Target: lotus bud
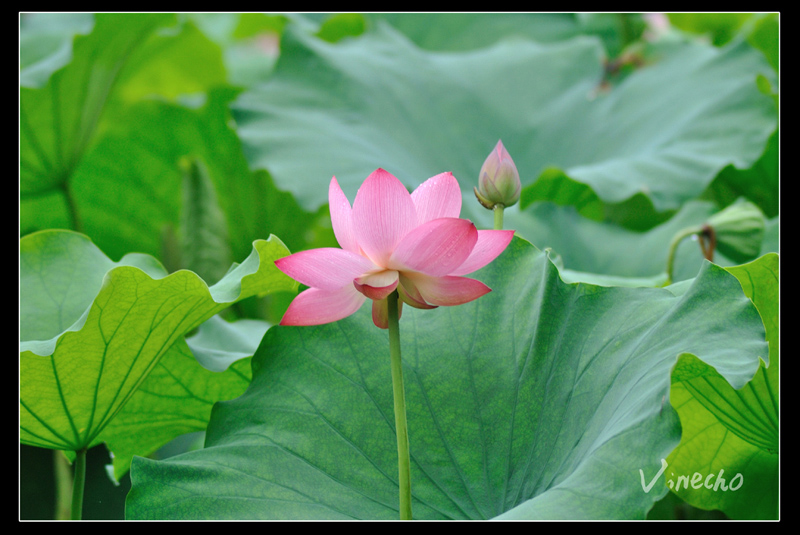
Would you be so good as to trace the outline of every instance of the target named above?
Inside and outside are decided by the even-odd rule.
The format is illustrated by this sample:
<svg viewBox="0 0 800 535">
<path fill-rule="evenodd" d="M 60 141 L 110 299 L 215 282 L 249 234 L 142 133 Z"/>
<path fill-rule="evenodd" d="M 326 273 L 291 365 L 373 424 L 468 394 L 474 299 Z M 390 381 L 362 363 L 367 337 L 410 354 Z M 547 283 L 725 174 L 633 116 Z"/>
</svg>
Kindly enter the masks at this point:
<svg viewBox="0 0 800 535">
<path fill-rule="evenodd" d="M 520 197 L 521 185 L 518 171 L 515 164 L 503 145 L 499 140 L 496 146 L 486 159 L 480 171 L 478 188 L 474 188 L 475 195 L 481 204 L 488 209 L 493 209 L 497 204 L 506 207 L 516 204 Z"/>
<path fill-rule="evenodd" d="M 739 201 L 710 217 L 704 227 L 704 232 L 709 234 L 719 252 L 735 262 L 743 263 L 751 260 L 759 254 L 765 227 L 765 218 L 760 209 L 752 203 L 747 201 Z"/>
</svg>

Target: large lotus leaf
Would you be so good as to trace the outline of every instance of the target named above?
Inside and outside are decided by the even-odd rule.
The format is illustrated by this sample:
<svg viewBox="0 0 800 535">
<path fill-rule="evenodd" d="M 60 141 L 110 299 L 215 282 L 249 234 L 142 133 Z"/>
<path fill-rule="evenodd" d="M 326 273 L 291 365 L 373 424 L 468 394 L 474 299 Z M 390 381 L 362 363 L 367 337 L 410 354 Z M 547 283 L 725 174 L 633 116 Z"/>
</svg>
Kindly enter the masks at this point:
<svg viewBox="0 0 800 535">
<path fill-rule="evenodd" d="M 251 379 L 250 360 L 269 324 L 256 320 L 225 321 L 216 315 L 199 326 L 195 334 L 173 345 L 117 415 L 101 433 L 100 438 L 113 453 L 114 476 L 118 479 L 127 472 L 133 455 L 148 455 L 182 434 L 206 430 L 214 402 L 235 398 L 243 392 Z"/>
<path fill-rule="evenodd" d="M 383 19 L 407 36 L 421 48 L 443 51 L 471 50 L 485 47 L 510 36 L 526 38 L 539 42 L 554 42 L 568 39 L 581 35 L 594 35 L 601 38 L 609 56 L 614 57 L 631 41 L 640 38 L 645 24 L 639 14 L 623 13 L 492 13 L 371 13 L 363 16 L 368 23 L 374 24 Z"/>
<path fill-rule="evenodd" d="M 136 391 L 164 354 L 186 333 L 232 303 L 249 296 L 294 289 L 297 284 L 277 270 L 273 262 L 289 252 L 276 237 L 254 242 L 252 254 L 211 288 L 193 272 L 179 271 L 168 275 L 152 257 L 130 254 L 117 263 L 108 259 L 85 236 L 69 231 L 43 231 L 20 239 L 21 312 L 20 353 L 20 439 L 25 444 L 72 451 L 90 447 L 102 441 L 99 435 Z"/>
<path fill-rule="evenodd" d="M 118 120 L 116 113 L 128 103 L 153 94 L 173 98 L 181 94 L 202 91 L 225 81 L 219 50 L 190 25 L 183 25 L 178 31 L 159 33 L 155 29 L 176 23 L 174 14 L 131 14 L 98 14 L 90 34 L 75 36 L 70 62 L 54 72 L 41 87 L 22 87 L 20 93 L 20 192 L 22 196 L 34 197 L 62 189 L 103 126 Z"/>
<path fill-rule="evenodd" d="M 762 71 L 775 75 L 758 51 L 742 42 L 723 49 L 691 43 L 674 43 L 657 48 L 647 64 L 606 93 L 597 90 L 603 76 L 603 49 L 597 40 L 585 37 L 545 45 L 513 38 L 476 51 L 440 53 L 421 50 L 392 28 L 382 24 L 362 36 L 330 44 L 289 25 L 283 35 L 281 56 L 271 78 L 241 94 L 232 107 L 251 167 L 269 169 L 279 188 L 293 192 L 304 207 L 315 208 L 326 202 L 327 183 L 334 174 L 351 199 L 362 180 L 377 167 L 385 168 L 413 187 L 437 172 L 452 171 L 461 181 L 475 181 L 484 158 L 500 137 L 514 158 L 526 186 L 545 170 L 557 166 L 571 179 L 589 185 L 604 202 L 617 203 L 643 192 L 658 210 L 674 209 L 702 192 L 724 166 L 749 167 L 760 155 L 776 124 L 775 101 L 758 90 L 755 78 Z"/>
<path fill-rule="evenodd" d="M 769 346 L 769 367 L 760 366 L 757 375 L 741 389 L 735 391 L 711 366 L 690 356 L 682 357 L 673 375 L 670 398 L 681 419 L 683 434 L 680 445 L 668 458 L 669 472 L 664 473 L 674 491 L 686 501 L 696 507 L 723 510 L 730 518 L 749 519 L 778 519 L 779 407 L 779 345 L 778 320 L 779 298 L 778 254 L 768 254 L 753 262 L 727 269 L 741 281 L 745 294 L 753 300 L 764 322 Z M 701 475 L 698 481 L 678 480 L 680 476 L 693 477 L 696 472 Z"/>
<path fill-rule="evenodd" d="M 735 277 L 709 262 L 688 290 L 680 297 L 665 289 L 604 287 L 563 283 L 548 256 L 517 237 L 505 252 L 475 276 L 494 288 L 491 293 L 467 305 L 424 311 L 404 309 L 401 331 L 409 426 L 414 515 L 420 519 L 485 519 L 503 516 L 530 518 L 641 518 L 667 490 L 663 481 L 645 493 L 637 470 L 653 474 L 680 439 L 680 426 L 669 402 L 670 371 L 679 355 L 688 351 L 716 368 L 734 387 L 742 387 L 753 375 L 767 352 L 762 322 Z M 158 462 L 135 457 L 131 471 L 132 489 L 126 505 L 127 518 L 393 519 L 398 517 L 397 463 L 387 333 L 373 327 L 368 306 L 334 324 L 297 328 L 275 327 L 268 331 L 253 359 L 253 381 L 241 398 L 215 405 L 204 449 Z"/>
</svg>

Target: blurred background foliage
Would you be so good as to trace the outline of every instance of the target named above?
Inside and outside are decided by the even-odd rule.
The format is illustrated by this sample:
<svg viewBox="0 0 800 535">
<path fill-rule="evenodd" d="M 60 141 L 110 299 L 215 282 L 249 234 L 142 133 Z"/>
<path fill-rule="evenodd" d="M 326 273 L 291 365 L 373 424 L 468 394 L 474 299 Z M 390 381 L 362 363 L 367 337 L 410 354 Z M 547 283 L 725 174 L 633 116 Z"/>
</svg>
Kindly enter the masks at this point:
<svg viewBox="0 0 800 535">
<path fill-rule="evenodd" d="M 693 184 L 676 204 L 660 206 L 648 190 L 614 199 L 606 194 L 618 186 L 592 178 L 617 155 L 631 168 L 639 165 L 612 151 L 608 161 L 576 158 L 570 165 L 547 162 L 531 147 L 537 136 L 525 127 L 509 134 L 488 123 L 484 131 L 468 130 L 485 119 L 459 107 L 449 117 L 464 117 L 455 139 L 440 141 L 453 132 L 423 132 L 419 140 L 397 139 L 397 160 L 418 154 L 408 168 L 392 169 L 410 186 L 446 169 L 430 168 L 419 177 L 416 162 L 436 163 L 420 141 L 451 152 L 434 155 L 458 170 L 469 216 L 489 227 L 491 215 L 468 206 L 480 163 L 500 136 L 524 175 L 522 200 L 506 223 L 541 248 L 550 247 L 565 276 L 581 280 L 601 276 L 629 285 L 650 284 L 661 275 L 668 242 L 679 229 L 699 223 L 742 197 L 756 204 L 767 219 L 761 253 L 778 250 L 778 14 L 591 14 L 386 13 L 284 14 L 165 14 L 21 13 L 20 18 L 20 236 L 50 228 L 72 229 L 88 235 L 112 260 L 134 251 L 156 256 L 170 272 L 188 267 L 211 284 L 223 276 L 231 262 L 244 260 L 254 240 L 276 234 L 292 251 L 336 245 L 325 201 L 330 175 L 351 172 L 360 182 L 369 170 L 359 163 L 346 170 L 325 157 L 344 146 L 374 167 L 382 166 L 383 147 L 359 131 L 359 125 L 376 119 L 368 114 L 371 87 L 352 81 L 337 59 L 382 54 L 390 70 L 421 60 L 456 73 L 451 60 L 468 62 L 506 50 L 530 50 L 520 60 L 561 57 L 565 62 L 542 72 L 541 91 L 558 91 L 539 122 L 552 136 L 565 129 L 564 140 L 581 139 L 575 125 L 561 126 L 576 101 L 588 106 L 612 103 L 607 117 L 623 117 L 631 98 L 642 98 L 643 108 L 667 106 L 671 88 L 631 89 L 649 68 L 675 61 L 700 62 L 700 69 L 737 70 L 744 94 L 731 109 L 724 101 L 708 100 L 709 118 L 733 117 L 730 155 L 686 165 L 708 181 Z M 20 517 L 28 519 L 57 518 L 58 471 L 70 471 L 61 453 L 20 446 Z M 123 518 L 128 475 L 116 487 L 106 473 L 107 451 L 96 447 L 90 451 L 85 519 Z M 249 300 L 234 306 L 231 316 L 277 322 L 293 295 Z M 725 515 L 693 509 L 671 494 L 650 513 L 652 518 L 718 518 Z M 430 113 L 418 107 L 435 81 L 405 77 L 384 80 L 388 88 L 409 82 L 420 101 L 402 103 L 412 134 L 416 115 Z M 693 277 L 702 259 L 696 244 L 686 242 L 678 249 L 678 281 Z M 315 135 L 339 138 L 315 154 L 299 151 L 285 139 L 304 138 L 314 147 Z M 702 151 L 703 132 L 695 128 L 688 137 L 679 131 L 672 145 Z M 163 457 L 196 445 L 202 438 L 192 434 L 154 454 Z M 466 93 L 485 103 L 485 87 L 466 78 L 458 81 Z M 314 129 L 318 116 L 303 115 L 318 106 L 339 121 Z M 629 130 L 639 137 L 639 123 L 632 119 L 611 132 Z M 541 88 L 522 86 L 513 98 L 526 99 Z M 588 152 L 589 146 L 564 146 L 565 153 Z M 311 175 L 321 166 L 324 176 L 296 176 L 298 166 Z M 516 79 L 496 79 L 498 94 Z M 614 102 L 615 88 L 629 98 Z M 569 89 L 582 91 L 572 101 Z"/>
</svg>

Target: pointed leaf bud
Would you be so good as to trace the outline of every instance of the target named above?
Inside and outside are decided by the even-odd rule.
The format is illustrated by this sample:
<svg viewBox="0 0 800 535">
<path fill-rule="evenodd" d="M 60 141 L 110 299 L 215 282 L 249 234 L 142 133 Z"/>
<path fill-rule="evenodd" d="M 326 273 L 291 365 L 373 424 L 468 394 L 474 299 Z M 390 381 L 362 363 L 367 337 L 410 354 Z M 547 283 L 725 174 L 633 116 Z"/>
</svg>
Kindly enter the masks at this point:
<svg viewBox="0 0 800 535">
<path fill-rule="evenodd" d="M 475 188 L 475 195 L 484 207 L 491 209 L 498 204 L 508 207 L 516 204 L 520 197 L 521 185 L 518 171 L 515 164 L 503 145 L 499 140 L 496 146 L 486 159 L 480 171 L 478 188 Z"/>
</svg>

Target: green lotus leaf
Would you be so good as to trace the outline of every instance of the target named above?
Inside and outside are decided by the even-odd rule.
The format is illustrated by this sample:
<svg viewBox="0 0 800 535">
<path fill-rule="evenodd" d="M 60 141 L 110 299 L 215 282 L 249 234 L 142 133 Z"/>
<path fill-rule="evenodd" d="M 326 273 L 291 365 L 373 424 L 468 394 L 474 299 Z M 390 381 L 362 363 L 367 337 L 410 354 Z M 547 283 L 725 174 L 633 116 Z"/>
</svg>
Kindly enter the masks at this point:
<svg viewBox="0 0 800 535">
<path fill-rule="evenodd" d="M 205 45 L 204 38 L 196 29 L 186 25 L 181 31 L 158 34 L 156 29 L 175 24 L 175 14 L 145 13 L 122 14 L 96 14 L 92 32 L 74 38 L 69 62 L 49 76 L 45 85 L 22 86 L 20 94 L 20 192 L 23 197 L 34 198 L 61 190 L 70 180 L 72 173 L 103 128 L 120 117 L 115 114 L 128 103 L 155 94 L 173 99 L 181 94 L 207 90 L 209 86 L 225 81 L 218 48 L 216 65 L 212 57 L 214 50 Z"/>
<path fill-rule="evenodd" d="M 680 354 L 691 353 L 712 366 L 737 389 L 749 381 L 767 354 L 763 323 L 735 277 L 709 262 L 681 296 L 664 289 L 604 287 L 563 283 L 555 266 L 529 243 L 517 237 L 500 257 L 475 275 L 494 291 L 467 305 L 425 311 L 405 310 L 400 324 L 409 428 L 414 518 L 421 519 L 557 518 L 643 518 L 654 502 L 668 492 L 663 478 L 646 491 L 638 469 L 651 476 L 680 440 L 680 423 L 669 402 L 670 372 Z M 268 331 L 253 359 L 253 380 L 243 396 L 214 406 L 205 448 L 160 461 L 134 458 L 126 514 L 131 519 L 398 519 L 397 461 L 387 333 L 374 327 L 367 306 L 337 323 L 313 327 L 274 327 Z"/>
<path fill-rule="evenodd" d="M 145 255 L 128 255 L 118 262 L 112 262 L 84 236 L 70 231 L 43 231 L 20 239 L 21 293 L 20 393 L 20 441 L 26 444 L 49 448 L 76 451 L 103 442 L 101 433 L 133 396 L 162 357 L 188 332 L 231 304 L 246 297 L 296 289 L 297 284 L 277 270 L 273 261 L 289 253 L 277 237 L 254 242 L 252 252 L 242 264 L 233 266 L 226 276 L 210 287 L 192 271 L 179 271 L 168 275 L 154 259 Z"/>
<path fill-rule="evenodd" d="M 673 374 L 670 398 L 680 417 L 683 433 L 680 446 L 667 458 L 669 467 L 665 475 L 671 483 L 670 488 L 691 505 L 705 509 L 718 509 L 735 519 L 778 519 L 779 411 L 779 364 L 778 299 L 779 283 L 777 254 L 768 254 L 748 264 L 727 269 L 739 279 L 745 292 L 754 302 L 763 320 L 769 345 L 769 367 L 761 366 L 754 378 L 740 389 L 733 389 L 713 367 L 691 356 L 682 356 Z M 701 474 L 701 485 L 678 479 L 682 476 L 693 477 L 695 473 Z"/>
<path fill-rule="evenodd" d="M 644 26 L 640 14 L 630 13 L 495 13 L 488 17 L 486 13 L 380 13 L 365 15 L 370 21 L 385 20 L 406 35 L 422 48 L 443 51 L 471 50 L 485 47 L 510 36 L 530 39 L 539 42 L 554 42 L 573 38 L 579 35 L 594 35 L 601 38 L 609 56 L 616 57 L 631 40 L 640 38 Z"/>
<path fill-rule="evenodd" d="M 105 442 L 112 455 L 114 477 L 118 480 L 128 472 L 133 455 L 149 455 L 179 436 L 188 433 L 206 430 L 212 407 L 215 402 L 234 398 L 243 393 L 250 381 L 250 359 L 237 354 L 238 359 L 223 371 L 213 372 L 198 365 L 197 355 L 187 347 L 187 343 L 178 340 L 163 356 L 131 398 L 100 434 L 99 441 Z M 199 326 L 199 332 L 203 330 L 207 322 Z M 254 346 L 248 358 L 256 351 Z M 222 350 L 218 348 L 217 353 L 218 358 Z"/>
<path fill-rule="evenodd" d="M 268 327 L 266 322 L 246 319 L 228 322 L 216 315 L 198 327 L 196 333 L 186 338 L 186 342 L 179 341 L 168 350 L 135 393 L 99 436 L 113 453 L 114 476 L 118 480 L 128 472 L 133 455 L 149 455 L 180 435 L 206 430 L 214 402 L 235 398 L 244 392 L 251 379 L 250 360 Z"/>
<path fill-rule="evenodd" d="M 598 40 L 585 37 L 545 44 L 511 38 L 477 50 L 447 53 L 422 50 L 385 23 L 356 38 L 331 44 L 289 24 L 282 35 L 281 56 L 271 77 L 239 95 L 232 109 L 251 168 L 269 170 L 279 188 L 293 193 L 304 208 L 313 209 L 327 202 L 327 185 L 334 174 L 351 199 L 362 180 L 377 167 L 383 167 L 412 187 L 437 173 L 451 170 L 469 192 L 485 157 L 500 138 L 516 162 L 524 188 L 546 171 L 557 168 L 573 181 L 590 187 L 603 203 L 614 204 L 644 194 L 656 211 L 673 210 L 703 192 L 719 172 L 728 165 L 746 169 L 758 159 L 777 123 L 775 101 L 757 89 L 756 75 L 775 76 L 761 54 L 744 42 L 722 48 L 679 42 L 656 46 L 644 65 L 607 92 L 601 90 L 604 51 Z"/>
</svg>

